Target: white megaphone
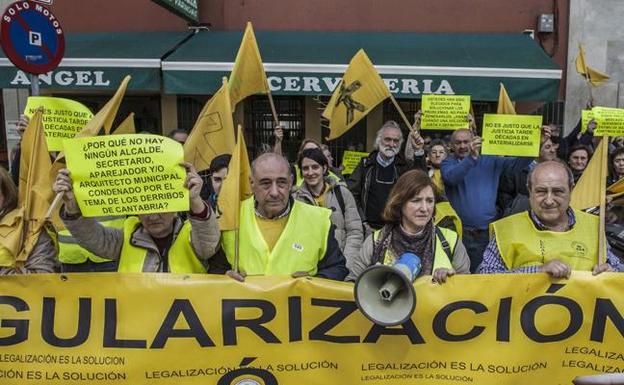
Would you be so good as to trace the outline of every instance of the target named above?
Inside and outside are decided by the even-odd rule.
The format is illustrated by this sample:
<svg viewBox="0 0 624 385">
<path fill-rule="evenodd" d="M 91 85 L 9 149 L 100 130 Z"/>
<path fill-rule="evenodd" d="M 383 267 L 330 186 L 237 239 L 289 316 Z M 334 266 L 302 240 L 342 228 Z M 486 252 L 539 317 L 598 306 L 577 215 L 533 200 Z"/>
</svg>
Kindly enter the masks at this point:
<svg viewBox="0 0 624 385">
<path fill-rule="evenodd" d="M 416 298 L 413 282 L 421 270 L 421 261 L 419 257 L 411 252 L 406 252 L 400 256 L 392 266 L 378 264 L 370 267 L 361 274 L 356 281 L 354 289 L 354 295 L 356 303 L 361 312 L 371 321 L 381 326 L 393 326 L 401 324 L 407 321 L 415 310 Z"/>
</svg>

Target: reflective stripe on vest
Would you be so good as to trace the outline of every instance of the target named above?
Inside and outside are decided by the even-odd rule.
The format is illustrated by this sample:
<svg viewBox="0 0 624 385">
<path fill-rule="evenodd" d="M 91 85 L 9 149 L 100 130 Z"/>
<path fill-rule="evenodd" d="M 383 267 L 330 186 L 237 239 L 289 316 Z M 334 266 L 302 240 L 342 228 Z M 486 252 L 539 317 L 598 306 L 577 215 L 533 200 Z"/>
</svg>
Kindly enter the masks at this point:
<svg viewBox="0 0 624 385">
<path fill-rule="evenodd" d="M 207 273 L 204 267 L 191 246 L 191 223 L 188 221 L 183 225 L 168 252 L 169 271 L 173 273 Z M 133 245 L 131 241 L 132 236 L 140 224 L 140 220 L 136 217 L 127 217 L 124 223 L 124 241 L 121 252 L 119 263 L 118 272 L 142 272 L 148 250 L 144 248 Z"/>
<path fill-rule="evenodd" d="M 65 230 L 58 231 L 59 255 L 58 257 L 61 262 L 67 264 L 78 264 L 83 263 L 89 260 L 95 263 L 111 262 L 108 259 L 102 258 L 79 246 L 77 241 L 66 228 Z M 95 218 L 99 223 L 105 227 L 122 229 L 124 224 L 125 217 L 116 217 L 101 217 Z"/>
<path fill-rule="evenodd" d="M 564 232 L 558 232 L 546 230 L 537 230 L 527 211 L 498 220 L 490 225 L 490 229 L 495 232 L 497 245 L 502 258 L 508 270 L 528 266 L 540 266 L 554 259 L 567 263 L 574 270 L 591 271 L 598 261 L 598 244 L 599 240 L 598 233 L 599 217 L 579 211 L 574 210 L 576 222 L 572 229 Z"/>
<path fill-rule="evenodd" d="M 447 255 L 442 246 L 440 239 L 436 236 L 435 252 L 432 272 L 439 268 L 453 269 L 452 262 Z M 454 253 L 458 238 L 458 234 L 454 231 L 446 228 L 438 227 L 451 248 L 451 256 Z M 383 265 L 390 265 L 394 264 L 396 257 L 388 248 L 384 254 Z M 382 230 L 376 230 L 373 234 L 373 244 L 377 241 Z"/>
<path fill-rule="evenodd" d="M 449 202 L 440 202 L 435 205 L 435 213 L 434 224 L 438 225 L 437 224 L 445 218 L 450 218 L 455 226 L 455 230 L 459 235 L 460 238 L 462 238 L 462 223 L 458 215 Z"/>
<path fill-rule="evenodd" d="M 331 224 L 330 218 L 331 210 L 294 201 L 287 223 L 272 251 L 270 251 L 258 226 L 254 206 L 254 197 L 241 202 L 239 238 L 239 268 L 249 275 L 289 275 L 298 271 L 305 271 L 314 276 L 317 272 L 317 265 L 324 257 L 327 246 L 327 240 Z M 222 238 L 223 249 L 230 264 L 234 265 L 235 245 L 235 231 L 222 231 Z"/>
</svg>

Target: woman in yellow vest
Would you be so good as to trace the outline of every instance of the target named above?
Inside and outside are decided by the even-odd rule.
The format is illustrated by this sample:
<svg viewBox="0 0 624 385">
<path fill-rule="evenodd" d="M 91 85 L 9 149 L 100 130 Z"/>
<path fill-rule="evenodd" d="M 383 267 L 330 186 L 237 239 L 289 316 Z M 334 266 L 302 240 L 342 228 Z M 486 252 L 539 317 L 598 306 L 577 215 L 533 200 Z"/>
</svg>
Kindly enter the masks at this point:
<svg viewBox="0 0 624 385">
<path fill-rule="evenodd" d="M 368 267 L 377 263 L 390 265 L 404 253 L 409 252 L 416 254 L 421 258 L 422 268 L 418 276 L 432 275 L 435 282 L 444 283 L 446 279 L 456 273 L 463 274 L 468 274 L 470 270 L 470 262 L 466 250 L 457 234 L 451 230 L 435 226 L 433 220 L 436 198 L 434 185 L 430 178 L 423 172 L 419 170 L 411 170 L 400 177 L 391 191 L 383 213 L 383 217 L 386 223 L 383 228 L 375 232 L 365 240 L 359 258 L 352 263 L 350 273 L 346 280 L 354 280 Z"/>
<path fill-rule="evenodd" d="M 53 240 L 49 234 L 47 229 L 42 229 L 35 243 L 26 260 L 22 263 L 15 261 L 15 255 L 11 250 L 20 250 L 21 236 L 14 240 L 13 236 L 16 232 L 15 229 L 19 226 L 21 211 L 17 208 L 18 202 L 18 191 L 9 174 L 4 168 L 0 167 L 0 237 L 1 241 L 0 248 L 0 275 L 15 274 L 42 273 L 53 273 L 58 271 L 59 264 L 57 258 L 57 251 Z M 11 241 L 17 241 L 17 244 Z"/>
</svg>

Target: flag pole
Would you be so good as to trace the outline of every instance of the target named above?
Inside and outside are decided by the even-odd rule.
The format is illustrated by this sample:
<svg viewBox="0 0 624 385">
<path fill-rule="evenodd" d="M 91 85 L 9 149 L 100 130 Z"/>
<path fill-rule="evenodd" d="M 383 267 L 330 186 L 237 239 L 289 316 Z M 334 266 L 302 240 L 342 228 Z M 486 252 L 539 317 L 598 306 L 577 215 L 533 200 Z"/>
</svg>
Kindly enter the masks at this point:
<svg viewBox="0 0 624 385">
<path fill-rule="evenodd" d="M 602 161 L 600 185 L 600 190 L 599 223 L 599 252 L 598 265 L 606 263 L 606 186 L 605 182 L 607 178 L 608 162 L 608 142 L 609 138 L 608 135 L 604 135 L 602 139 L 603 141 L 607 141 L 607 143 L 601 145 L 605 146 L 604 149 L 607 154 L 603 155 L 606 159 Z"/>
<path fill-rule="evenodd" d="M 274 122 L 277 125 L 279 122 L 278 117 L 275 106 L 274 101 L 271 93 L 269 89 L 267 92 L 267 94 Z"/>
<path fill-rule="evenodd" d="M 400 107 L 398 103 L 392 94 L 393 93 L 390 93 L 390 97 L 392 102 L 399 113 L 402 119 L 408 128 L 409 129 L 411 130 L 412 129 L 412 125 L 409 121 Z"/>
</svg>

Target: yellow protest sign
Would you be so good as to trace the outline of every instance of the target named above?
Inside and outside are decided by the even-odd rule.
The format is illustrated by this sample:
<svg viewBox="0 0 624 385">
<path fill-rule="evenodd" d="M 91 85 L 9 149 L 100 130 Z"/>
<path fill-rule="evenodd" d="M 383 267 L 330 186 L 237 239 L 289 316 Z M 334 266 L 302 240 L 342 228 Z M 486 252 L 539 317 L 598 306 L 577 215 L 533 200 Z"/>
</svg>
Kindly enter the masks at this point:
<svg viewBox="0 0 624 385">
<path fill-rule="evenodd" d="M 79 138 L 64 141 L 64 151 L 67 161 L 67 166 L 72 175 L 74 192 L 83 215 L 92 216 L 126 215 L 181 211 L 188 211 L 189 205 L 188 190 L 183 186 L 186 176 L 185 169 L 179 165 L 183 162 L 183 152 L 181 144 L 171 139 L 155 135 L 127 134 L 125 135 L 102 136 Z"/>
<path fill-rule="evenodd" d="M 244 285 L 225 276 L 156 274 L 89 274 L 13 276 L 0 276 L 0 309 L 2 353 L 0 357 L 0 373 L 3 385 L 105 384 L 136 385 L 158 384 L 271 385 L 306 384 L 340 385 L 347 384 L 396 385 L 503 384 L 569 384 L 576 375 L 624 371 L 624 297 L 613 294 L 621 292 L 621 278 L 617 272 L 592 276 L 590 272 L 574 272 L 569 280 L 553 282 L 546 274 L 456 275 L 442 285 L 433 284 L 430 277 L 422 277 L 414 283 L 418 299 L 413 317 L 401 326 L 389 328 L 374 325 L 358 311 L 353 299 L 353 284 L 315 278 L 294 280 L 288 277 L 248 277 Z"/>
<path fill-rule="evenodd" d="M 64 98 L 50 97 L 32 96 L 28 98 L 24 113 L 27 117 L 32 118 L 37 108 L 44 107 L 43 122 L 47 145 L 49 151 L 62 151 L 62 140 L 73 138 L 94 116 L 87 107 L 76 101 Z"/>
<path fill-rule="evenodd" d="M 428 94 L 422 96 L 422 112 L 421 129 L 449 130 L 455 130 L 469 127 L 469 123 L 466 117 L 470 109 L 470 96 L 452 95 L 444 95 Z"/>
<path fill-rule="evenodd" d="M 596 136 L 624 136 L 624 109 L 601 107 L 594 107 L 592 110 L 594 119 L 596 120 L 597 126 L 593 133 Z"/>
<path fill-rule="evenodd" d="M 542 116 L 528 115 L 494 114 L 485 114 L 483 121 L 483 136 L 482 149 L 481 153 L 484 155 L 503 155 L 514 156 L 535 157 L 539 156 Z"/>
<path fill-rule="evenodd" d="M 587 127 L 589 123 L 592 119 L 594 119 L 593 111 L 591 110 L 582 110 L 581 113 L 581 131 L 582 133 L 586 132 L 588 128 Z"/>
<path fill-rule="evenodd" d="M 370 154 L 366 152 L 350 151 L 344 151 L 342 160 L 342 164 L 344 168 L 342 173 L 344 175 L 348 175 L 352 174 L 362 158 L 366 157 Z"/>
</svg>

